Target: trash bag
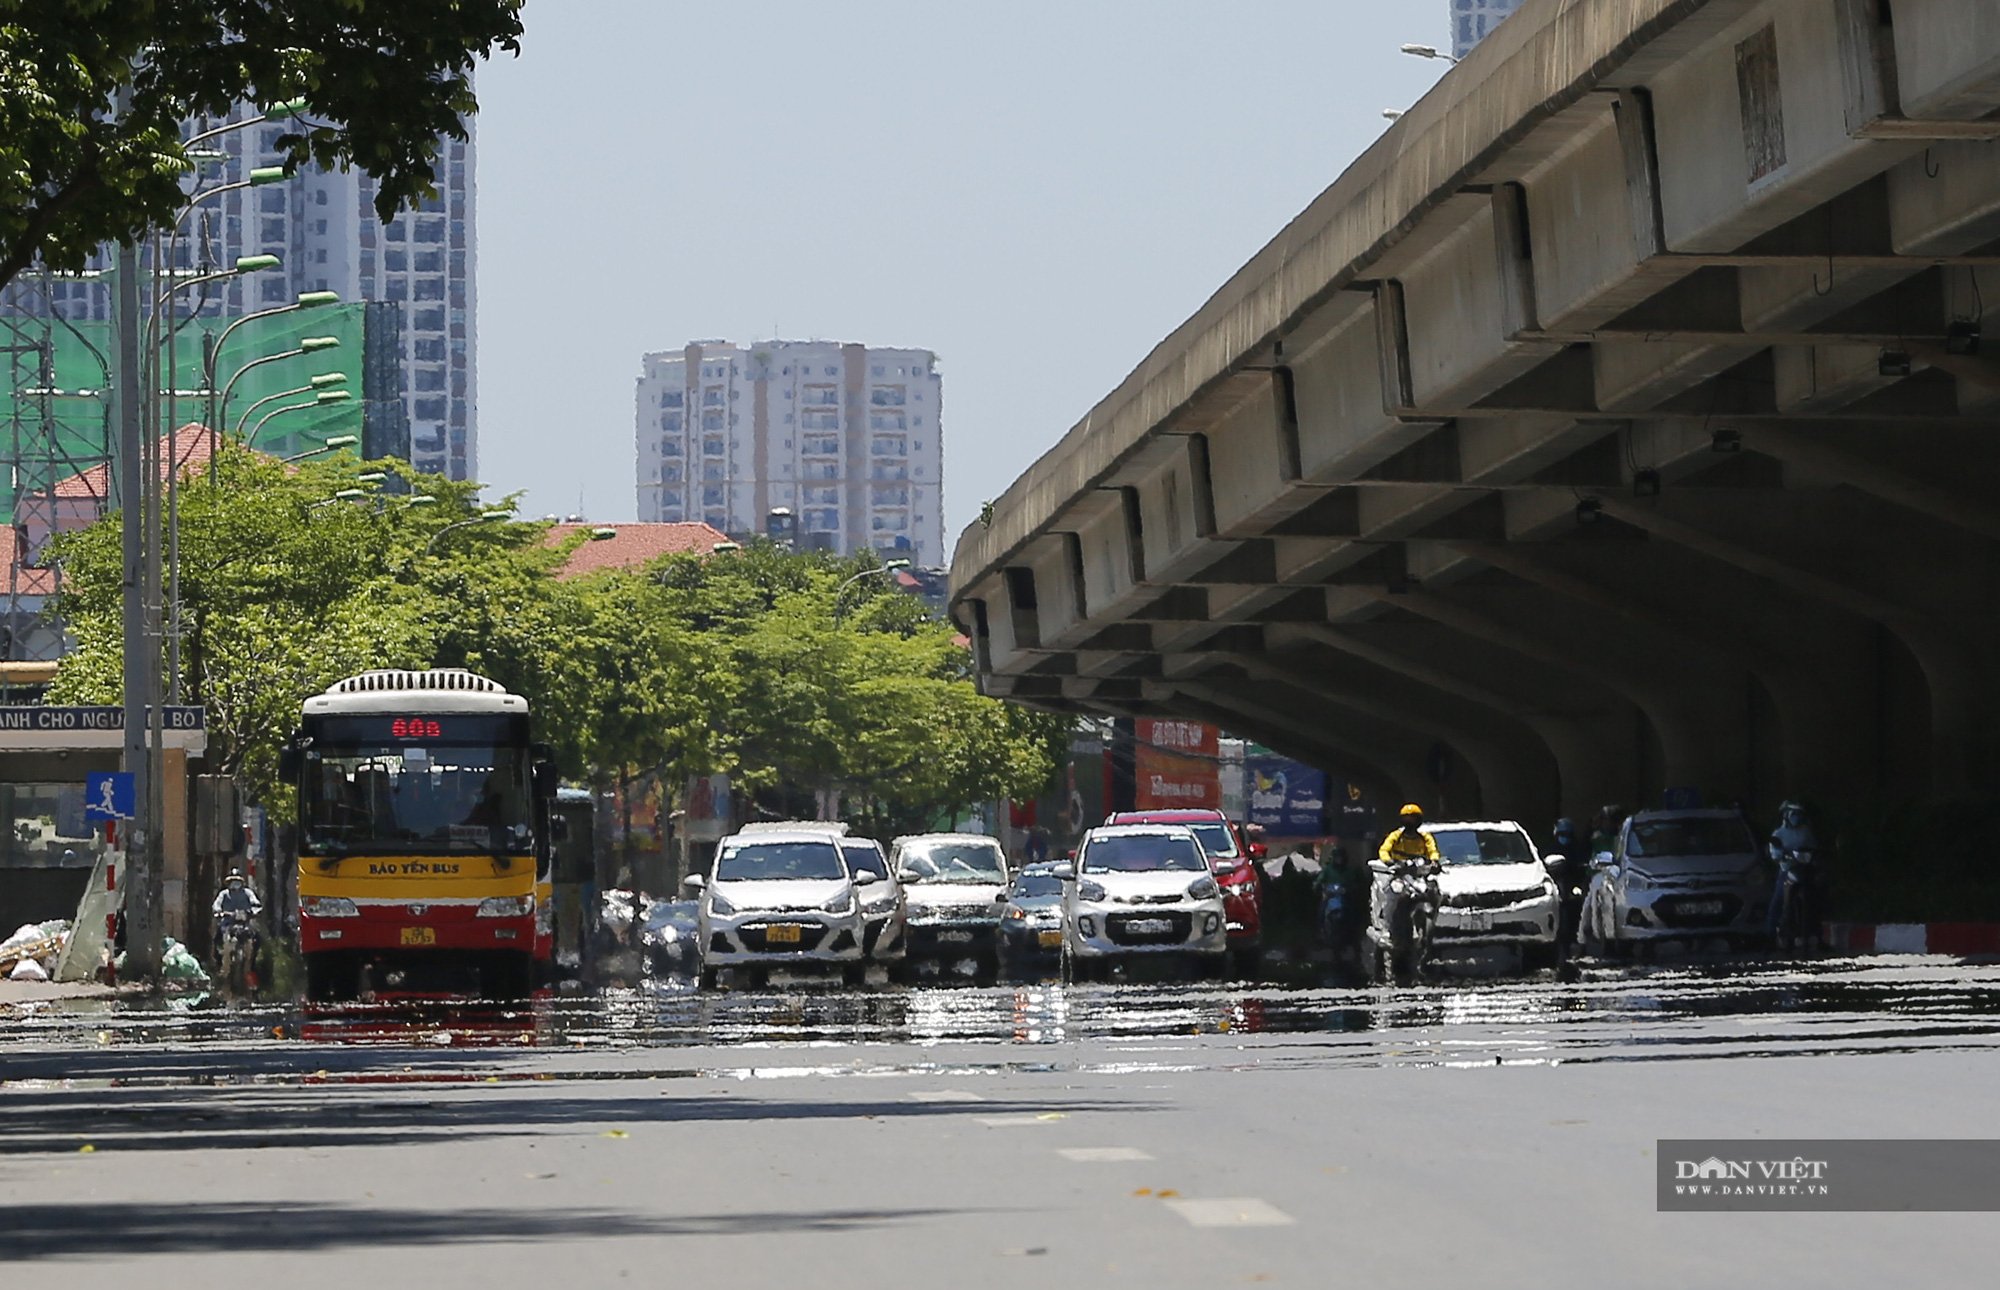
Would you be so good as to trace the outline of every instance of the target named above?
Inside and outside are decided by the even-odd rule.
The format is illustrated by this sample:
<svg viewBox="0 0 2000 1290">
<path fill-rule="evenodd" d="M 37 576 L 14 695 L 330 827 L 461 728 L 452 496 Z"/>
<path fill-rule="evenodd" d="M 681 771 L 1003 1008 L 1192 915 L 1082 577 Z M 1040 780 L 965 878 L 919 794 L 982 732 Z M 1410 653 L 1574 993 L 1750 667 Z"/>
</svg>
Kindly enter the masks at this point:
<svg viewBox="0 0 2000 1290">
<path fill-rule="evenodd" d="M 168 981 L 206 983 L 209 977 L 199 962 L 184 946 L 172 938 L 166 938 L 162 960 L 162 977 Z"/>
<path fill-rule="evenodd" d="M 49 981 L 49 974 L 35 958 L 22 958 L 8 975 L 8 979 L 16 981 Z"/>
</svg>

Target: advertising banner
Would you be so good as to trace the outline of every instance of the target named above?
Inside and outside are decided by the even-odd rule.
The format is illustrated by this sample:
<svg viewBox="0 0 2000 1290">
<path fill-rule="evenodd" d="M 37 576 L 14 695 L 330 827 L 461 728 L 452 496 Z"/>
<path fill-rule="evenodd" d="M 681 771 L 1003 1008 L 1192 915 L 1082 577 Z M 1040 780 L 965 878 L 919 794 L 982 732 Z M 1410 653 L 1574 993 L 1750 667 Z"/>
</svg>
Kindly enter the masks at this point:
<svg viewBox="0 0 2000 1290">
<path fill-rule="evenodd" d="M 1263 826 L 1269 836 L 1285 838 L 1319 837 L 1325 830 L 1327 781 L 1324 773 L 1291 759 L 1274 756 L 1247 757 L 1244 768 L 1248 791 L 1248 822 Z"/>
<path fill-rule="evenodd" d="M 1217 728 L 1206 723 L 1142 718 L 1135 721 L 1135 808 L 1139 810 L 1170 809 L 1221 809 Z"/>
</svg>

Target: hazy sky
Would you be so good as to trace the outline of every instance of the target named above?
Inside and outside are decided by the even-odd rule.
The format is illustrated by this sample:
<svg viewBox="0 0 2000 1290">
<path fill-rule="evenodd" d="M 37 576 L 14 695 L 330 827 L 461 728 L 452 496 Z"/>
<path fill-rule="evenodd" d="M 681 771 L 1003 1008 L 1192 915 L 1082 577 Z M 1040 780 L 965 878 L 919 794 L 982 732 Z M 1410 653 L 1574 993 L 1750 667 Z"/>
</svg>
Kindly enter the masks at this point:
<svg viewBox="0 0 2000 1290">
<path fill-rule="evenodd" d="M 635 517 L 634 385 L 642 355 L 701 339 L 821 338 L 931 348 L 941 356 L 948 543 L 1025 468 L 1387 127 L 1380 110 L 1414 102 L 1447 66 L 1399 54 L 1401 42 L 1446 43 L 1446 0 L 1212 0 L 1208 3 L 876 2 L 702 6 L 653 0 L 529 0 L 523 56 L 490 64 L 478 82 L 479 472 L 494 493 L 526 488 L 529 514 L 577 509 L 600 521 Z"/>
</svg>

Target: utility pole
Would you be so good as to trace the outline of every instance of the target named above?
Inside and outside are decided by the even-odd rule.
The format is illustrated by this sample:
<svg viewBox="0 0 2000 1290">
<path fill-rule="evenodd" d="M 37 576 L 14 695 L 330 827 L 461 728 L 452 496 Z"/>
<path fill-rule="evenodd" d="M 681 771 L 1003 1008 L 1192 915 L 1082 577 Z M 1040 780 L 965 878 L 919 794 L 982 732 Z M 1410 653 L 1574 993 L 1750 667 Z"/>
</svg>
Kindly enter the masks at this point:
<svg viewBox="0 0 2000 1290">
<path fill-rule="evenodd" d="M 145 590 L 145 540 L 144 399 L 140 338 L 140 275 L 137 243 L 121 243 L 117 254 L 116 308 L 118 327 L 115 348 L 113 394 L 119 437 L 117 469 L 122 545 L 124 768 L 134 775 L 134 816 L 125 829 L 126 974 L 133 980 L 157 978 L 162 933 L 157 912 L 158 875 L 153 860 L 148 712 L 147 621 Z"/>
</svg>

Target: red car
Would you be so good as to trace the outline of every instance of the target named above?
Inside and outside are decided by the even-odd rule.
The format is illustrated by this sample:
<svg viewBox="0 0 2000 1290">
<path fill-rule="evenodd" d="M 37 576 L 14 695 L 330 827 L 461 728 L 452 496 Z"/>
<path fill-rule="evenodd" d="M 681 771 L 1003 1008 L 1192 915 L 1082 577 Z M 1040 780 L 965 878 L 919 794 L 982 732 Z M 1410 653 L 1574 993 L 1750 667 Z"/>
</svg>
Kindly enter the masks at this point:
<svg viewBox="0 0 2000 1290">
<path fill-rule="evenodd" d="M 1104 819 L 1106 825 L 1147 824 L 1175 824 L 1189 827 L 1197 836 L 1211 860 L 1217 882 L 1222 888 L 1229 946 L 1240 970 L 1254 971 L 1261 953 L 1261 905 L 1264 875 L 1258 862 L 1266 853 L 1265 845 L 1247 840 L 1242 827 L 1219 811 L 1203 809 L 1157 809 L 1114 813 Z"/>
</svg>

